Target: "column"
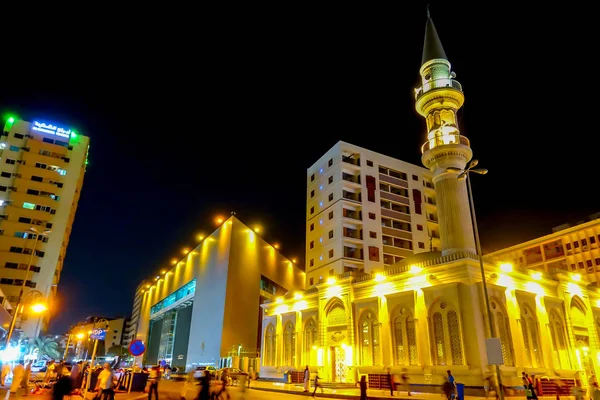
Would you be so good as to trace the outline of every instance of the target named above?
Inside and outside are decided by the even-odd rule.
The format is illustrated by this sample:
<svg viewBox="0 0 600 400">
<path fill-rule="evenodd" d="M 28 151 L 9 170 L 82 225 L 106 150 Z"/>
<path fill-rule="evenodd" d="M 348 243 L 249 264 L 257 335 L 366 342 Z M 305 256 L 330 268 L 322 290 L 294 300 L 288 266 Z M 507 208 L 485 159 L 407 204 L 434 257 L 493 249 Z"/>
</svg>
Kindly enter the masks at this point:
<svg viewBox="0 0 600 400">
<path fill-rule="evenodd" d="M 391 328 L 387 300 L 386 296 L 378 296 L 378 310 L 380 329 L 380 345 L 382 365 L 385 367 L 394 365 L 393 358 L 393 354 L 392 347 L 393 349 L 391 334 Z"/>
</svg>

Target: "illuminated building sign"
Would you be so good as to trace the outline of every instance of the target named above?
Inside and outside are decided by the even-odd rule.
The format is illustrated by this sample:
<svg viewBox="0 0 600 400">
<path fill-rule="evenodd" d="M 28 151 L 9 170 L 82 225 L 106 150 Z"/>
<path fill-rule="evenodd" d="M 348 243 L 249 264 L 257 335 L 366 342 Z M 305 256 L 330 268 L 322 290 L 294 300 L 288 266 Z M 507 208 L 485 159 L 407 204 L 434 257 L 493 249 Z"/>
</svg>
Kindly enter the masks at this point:
<svg viewBox="0 0 600 400">
<path fill-rule="evenodd" d="M 33 130 L 53 135 L 59 136 L 65 138 L 70 138 L 71 134 L 71 131 L 55 125 L 43 123 L 34 120 L 32 130 Z"/>
</svg>

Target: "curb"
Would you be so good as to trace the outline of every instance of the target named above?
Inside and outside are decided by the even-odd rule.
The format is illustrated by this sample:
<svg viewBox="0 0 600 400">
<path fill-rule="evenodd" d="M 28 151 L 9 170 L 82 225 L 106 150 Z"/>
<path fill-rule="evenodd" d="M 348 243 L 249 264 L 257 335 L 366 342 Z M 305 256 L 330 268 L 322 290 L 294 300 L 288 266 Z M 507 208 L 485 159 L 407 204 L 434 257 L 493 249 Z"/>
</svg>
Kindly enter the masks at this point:
<svg viewBox="0 0 600 400">
<path fill-rule="evenodd" d="M 249 389 L 255 390 L 271 392 L 283 393 L 297 395 L 299 396 L 312 397 L 312 391 L 307 392 L 297 391 L 281 390 L 269 388 L 252 387 Z M 346 399 L 360 399 L 360 395 L 339 394 L 335 393 L 323 393 L 317 392 L 315 396 L 317 398 L 321 397 L 325 398 Z M 390 400 L 390 397 L 380 397 L 371 395 L 367 395 L 369 400 Z M 401 400 L 413 400 L 415 397 L 394 397 L 394 399 Z"/>
</svg>

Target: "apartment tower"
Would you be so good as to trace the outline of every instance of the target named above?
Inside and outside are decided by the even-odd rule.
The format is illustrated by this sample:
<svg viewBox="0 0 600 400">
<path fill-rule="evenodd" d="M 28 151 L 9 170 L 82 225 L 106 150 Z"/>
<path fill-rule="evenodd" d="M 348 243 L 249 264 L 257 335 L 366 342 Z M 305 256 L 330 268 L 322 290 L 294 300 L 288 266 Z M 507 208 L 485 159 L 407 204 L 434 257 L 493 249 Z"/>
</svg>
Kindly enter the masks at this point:
<svg viewBox="0 0 600 400">
<path fill-rule="evenodd" d="M 11 303 L 16 304 L 23 282 L 26 278 L 24 300 L 31 299 L 33 295 L 27 296 L 29 291 L 36 290 L 44 297 L 49 309 L 41 318 L 30 313 L 27 307 L 15 327 L 29 337 L 36 337 L 48 321 L 61 273 L 82 186 L 90 139 L 73 131 L 44 121 L 28 122 L 11 117 L 6 120 L 0 141 L 0 287 Z"/>
<path fill-rule="evenodd" d="M 435 192 L 432 181 L 432 173 L 427 169 L 350 144 L 340 141 L 307 170 L 306 257 L 307 287 L 325 281 L 328 277 L 348 272 L 362 272 L 369 273 L 379 271 L 415 253 L 440 250 L 440 244 Z"/>
</svg>

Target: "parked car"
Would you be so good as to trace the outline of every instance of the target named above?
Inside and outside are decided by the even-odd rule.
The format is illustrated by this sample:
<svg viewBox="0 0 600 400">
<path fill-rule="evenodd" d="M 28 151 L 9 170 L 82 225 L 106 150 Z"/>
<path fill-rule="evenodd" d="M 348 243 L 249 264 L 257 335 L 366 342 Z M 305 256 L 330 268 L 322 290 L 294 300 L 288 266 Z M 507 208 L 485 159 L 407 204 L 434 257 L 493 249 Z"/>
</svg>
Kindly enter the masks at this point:
<svg viewBox="0 0 600 400">
<path fill-rule="evenodd" d="M 213 366 L 201 366 L 195 371 L 194 376 L 197 380 L 198 379 L 204 376 L 205 372 L 207 371 L 211 373 L 214 376 L 217 371 L 215 367 Z"/>
</svg>

